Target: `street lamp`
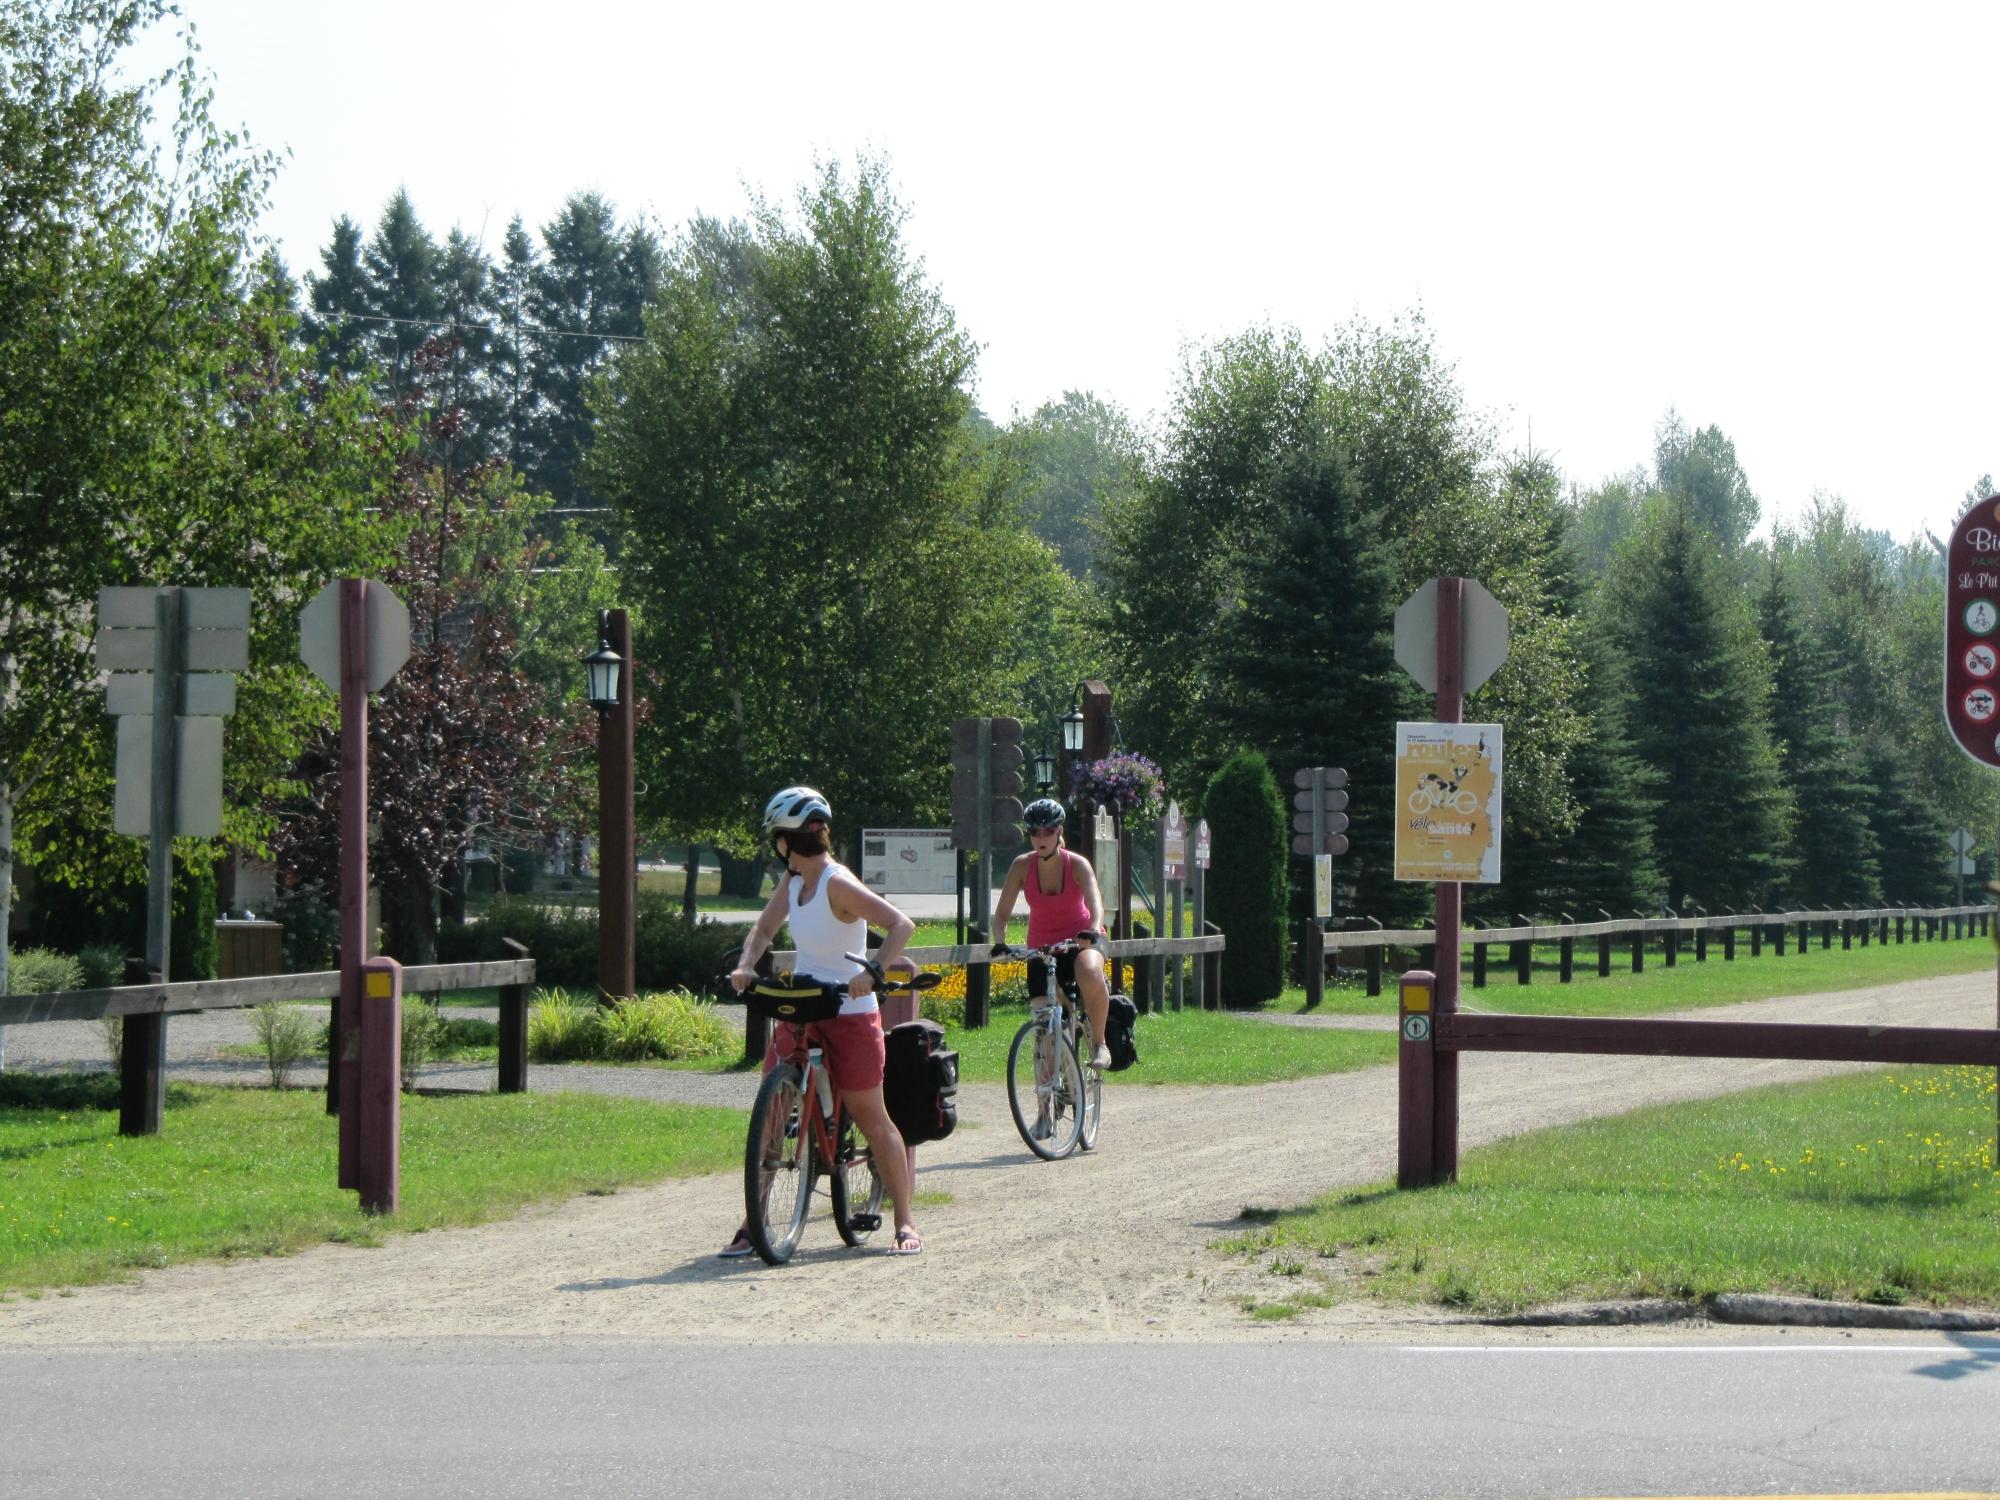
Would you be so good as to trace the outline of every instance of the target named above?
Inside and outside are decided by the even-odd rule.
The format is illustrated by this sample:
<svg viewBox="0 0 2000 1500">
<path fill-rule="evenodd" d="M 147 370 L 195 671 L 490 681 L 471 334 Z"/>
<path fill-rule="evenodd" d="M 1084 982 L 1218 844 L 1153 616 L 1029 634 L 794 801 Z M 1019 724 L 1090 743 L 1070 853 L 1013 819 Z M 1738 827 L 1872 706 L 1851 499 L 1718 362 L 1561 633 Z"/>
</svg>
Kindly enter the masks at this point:
<svg viewBox="0 0 2000 1500">
<path fill-rule="evenodd" d="M 1080 699 L 1073 698 L 1072 710 L 1060 718 L 1063 750 L 1073 756 L 1082 751 L 1084 743 L 1085 717 L 1080 704 Z"/>
<path fill-rule="evenodd" d="M 1046 794 L 1053 786 L 1056 772 L 1055 761 L 1044 738 L 1041 748 L 1033 760 L 1032 766 L 1034 778 L 1039 790 Z"/>
<path fill-rule="evenodd" d="M 635 994 L 635 934 L 636 866 L 635 857 L 633 656 L 629 618 L 624 609 L 598 611 L 599 646 L 583 658 L 587 673 L 587 701 L 599 713 L 598 758 L 599 827 L 598 880 L 599 991 L 602 999 L 621 999 Z"/>
<path fill-rule="evenodd" d="M 599 643 L 597 649 L 582 658 L 587 674 L 587 700 L 603 719 L 617 708 L 620 700 L 619 683 L 623 659 L 610 643 L 610 610 L 599 610 Z"/>
</svg>

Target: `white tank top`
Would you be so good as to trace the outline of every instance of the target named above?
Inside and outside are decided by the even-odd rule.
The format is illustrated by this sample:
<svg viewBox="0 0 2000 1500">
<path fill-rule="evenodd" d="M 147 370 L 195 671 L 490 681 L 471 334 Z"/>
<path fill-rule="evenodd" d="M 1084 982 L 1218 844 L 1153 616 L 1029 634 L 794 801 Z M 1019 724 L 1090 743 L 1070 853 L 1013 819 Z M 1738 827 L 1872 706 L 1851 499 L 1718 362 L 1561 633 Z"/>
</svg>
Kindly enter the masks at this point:
<svg viewBox="0 0 2000 1500">
<path fill-rule="evenodd" d="M 842 865 L 830 859 L 809 902 L 801 902 L 802 876 L 793 874 L 789 890 L 790 913 L 788 920 L 796 954 L 795 973 L 828 983 L 845 983 L 864 969 L 844 955 L 865 952 L 867 931 L 864 919 L 843 922 L 833 913 L 828 898 L 828 887 L 836 873 L 847 873 Z M 841 1015 L 874 1013 L 878 1008 L 877 997 L 872 993 L 860 998 L 848 996 L 841 1005 Z"/>
</svg>

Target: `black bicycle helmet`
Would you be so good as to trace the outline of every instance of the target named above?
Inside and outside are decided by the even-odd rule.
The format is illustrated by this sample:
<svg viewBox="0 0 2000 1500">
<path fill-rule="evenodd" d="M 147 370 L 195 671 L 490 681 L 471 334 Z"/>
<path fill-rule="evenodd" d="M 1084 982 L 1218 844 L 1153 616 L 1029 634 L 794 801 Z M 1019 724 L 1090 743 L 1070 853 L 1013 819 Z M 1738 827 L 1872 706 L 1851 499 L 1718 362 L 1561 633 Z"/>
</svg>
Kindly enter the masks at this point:
<svg viewBox="0 0 2000 1500">
<path fill-rule="evenodd" d="M 1062 804 L 1055 799 L 1044 797 L 1031 802 L 1023 809 L 1022 818 L 1024 826 L 1030 829 L 1060 827 L 1066 822 L 1066 812 Z"/>
</svg>

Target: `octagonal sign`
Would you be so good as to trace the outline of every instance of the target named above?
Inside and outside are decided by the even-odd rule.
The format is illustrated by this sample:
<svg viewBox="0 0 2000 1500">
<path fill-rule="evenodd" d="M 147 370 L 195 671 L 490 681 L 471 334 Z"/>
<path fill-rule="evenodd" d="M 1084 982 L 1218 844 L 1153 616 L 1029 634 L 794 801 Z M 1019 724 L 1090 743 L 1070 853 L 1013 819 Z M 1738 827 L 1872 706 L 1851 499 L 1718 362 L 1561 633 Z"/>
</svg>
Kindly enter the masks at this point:
<svg viewBox="0 0 2000 1500">
<path fill-rule="evenodd" d="M 1461 644 L 1462 690 L 1468 694 L 1483 684 L 1507 659 L 1510 643 L 1509 612 L 1477 580 L 1462 579 Z M 1418 588 L 1394 615 L 1394 658 L 1424 690 L 1436 692 L 1437 580 L 1431 579 Z"/>
<path fill-rule="evenodd" d="M 407 607 L 384 583 L 367 580 L 364 591 L 367 648 L 366 687 L 369 692 L 381 691 L 411 655 L 411 630 Z M 300 655 L 310 670 L 335 693 L 340 692 L 340 579 L 328 583 L 300 613 Z"/>
</svg>

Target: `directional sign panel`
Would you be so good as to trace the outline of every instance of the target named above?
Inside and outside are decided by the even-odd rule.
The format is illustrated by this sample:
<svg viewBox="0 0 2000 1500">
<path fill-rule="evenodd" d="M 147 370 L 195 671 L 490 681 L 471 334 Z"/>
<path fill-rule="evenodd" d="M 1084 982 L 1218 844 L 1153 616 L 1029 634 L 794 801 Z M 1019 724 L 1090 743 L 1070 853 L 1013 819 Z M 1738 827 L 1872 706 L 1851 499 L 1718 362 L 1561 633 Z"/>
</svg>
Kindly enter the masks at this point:
<svg viewBox="0 0 2000 1500">
<path fill-rule="evenodd" d="M 1507 659 L 1510 644 L 1508 611 L 1478 582 L 1469 578 L 1462 580 L 1462 687 L 1467 694 L 1483 684 Z M 1394 619 L 1394 655 L 1399 665 L 1426 691 L 1436 691 L 1437 579 L 1425 582 L 1396 612 Z"/>
<path fill-rule="evenodd" d="M 191 673 L 182 676 L 179 712 L 184 715 L 226 717 L 234 714 L 236 702 L 236 678 L 232 673 Z M 153 674 L 149 672 L 119 672 L 111 675 L 106 685 L 106 711 L 113 716 L 150 715 L 153 709 Z"/>
<path fill-rule="evenodd" d="M 223 719 L 215 717 L 182 717 L 176 719 L 175 837 L 216 837 L 221 833 L 223 738 Z M 114 833 L 144 837 L 151 836 L 152 722 L 151 715 L 127 715 L 117 719 L 117 752 L 114 800 Z"/>
<path fill-rule="evenodd" d="M 1968 854 L 1974 846 L 1975 842 L 1974 837 L 1970 831 L 1961 827 L 1954 831 L 1949 841 L 1951 849 L 1958 855 Z"/>
<path fill-rule="evenodd" d="M 1996 663 L 2000 663 L 2000 501 L 1989 497 L 1971 507 L 1955 528 L 1947 550 L 1944 649 L 1943 708 L 1946 725 L 1962 751 L 1983 765 L 2000 767 L 2000 678 L 1996 678 Z"/>
</svg>

